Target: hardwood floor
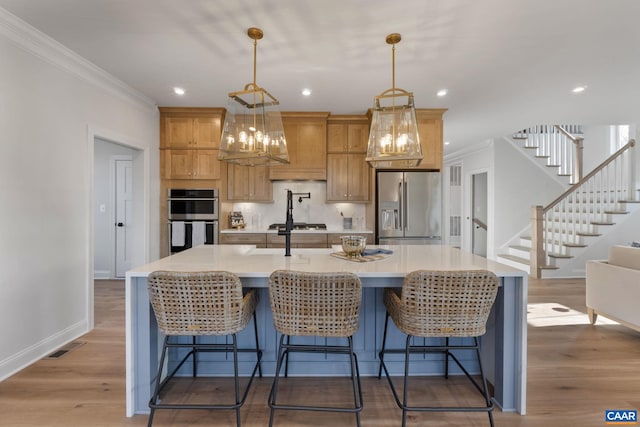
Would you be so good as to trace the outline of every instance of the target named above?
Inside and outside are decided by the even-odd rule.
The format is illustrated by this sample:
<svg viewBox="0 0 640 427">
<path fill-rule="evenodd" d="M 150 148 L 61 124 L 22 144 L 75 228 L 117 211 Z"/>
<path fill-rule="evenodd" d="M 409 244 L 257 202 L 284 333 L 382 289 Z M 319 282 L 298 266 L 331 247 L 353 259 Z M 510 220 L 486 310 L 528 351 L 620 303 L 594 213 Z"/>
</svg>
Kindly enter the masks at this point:
<svg viewBox="0 0 640 427">
<path fill-rule="evenodd" d="M 588 324 L 584 299 L 584 280 L 532 280 L 529 293 L 528 388 L 528 414 L 523 416 L 495 411 L 496 426 L 523 427 L 567 427 L 604 426 L 604 409 L 640 409 L 640 334 L 601 318 L 602 324 L 594 327 Z M 83 344 L 58 359 L 43 359 L 0 384 L 0 426 L 145 426 L 147 416 L 125 417 L 124 283 L 119 281 L 96 281 L 95 306 L 96 329 L 77 340 Z M 385 381 L 374 378 L 363 378 L 364 404 L 362 426 L 391 426 L 400 424 L 400 414 Z M 158 411 L 153 426 L 222 426 L 235 425 L 232 411 Z M 243 427 L 264 426 L 268 424 L 269 411 L 266 400 L 271 382 L 270 378 L 257 379 L 242 410 Z M 276 416 L 276 426 L 334 426 L 355 425 L 354 415 L 301 412 L 288 412 Z M 408 426 L 489 426 L 486 414 L 433 414 L 410 414 Z M 416 395 L 444 403 L 449 400 L 466 398 L 465 388 L 458 386 L 460 378 L 449 379 L 448 385 L 440 378 L 426 378 L 419 386 Z M 296 379 L 295 398 L 313 397 L 323 401 L 341 397 L 341 379 Z"/>
</svg>

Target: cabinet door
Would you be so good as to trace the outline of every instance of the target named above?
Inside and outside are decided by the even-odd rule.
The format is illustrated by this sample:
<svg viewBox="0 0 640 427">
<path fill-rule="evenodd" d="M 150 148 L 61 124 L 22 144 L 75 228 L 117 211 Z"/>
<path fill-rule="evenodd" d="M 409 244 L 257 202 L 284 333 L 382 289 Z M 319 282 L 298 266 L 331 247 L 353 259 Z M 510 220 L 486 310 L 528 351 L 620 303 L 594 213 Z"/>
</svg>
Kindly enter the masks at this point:
<svg viewBox="0 0 640 427">
<path fill-rule="evenodd" d="M 236 233 L 232 234 L 228 233 L 220 233 L 220 244 L 250 244 L 255 245 L 259 248 L 266 248 L 266 233 L 248 233 L 244 234 Z"/>
<path fill-rule="evenodd" d="M 347 186 L 348 192 L 348 201 L 369 201 L 370 168 L 365 159 L 367 154 L 348 154 L 346 155 L 348 162 L 348 182 Z"/>
<path fill-rule="evenodd" d="M 348 157 L 344 154 L 327 154 L 327 170 L 326 201 L 348 201 L 348 184 L 349 178 Z"/>
<path fill-rule="evenodd" d="M 367 149 L 368 140 L 369 134 L 369 124 L 348 124 L 348 152 L 353 153 L 366 153 Z"/>
<path fill-rule="evenodd" d="M 220 163 L 218 159 L 218 154 L 219 150 L 192 150 L 194 169 L 194 179 L 220 179 L 221 176 L 220 171 Z"/>
<path fill-rule="evenodd" d="M 253 167 L 236 165 L 229 163 L 227 169 L 227 199 L 231 201 L 242 201 L 269 202 L 273 202 L 271 181 L 269 179 L 269 167 Z"/>
<path fill-rule="evenodd" d="M 423 154 L 423 159 L 417 169 L 442 170 L 443 162 L 443 124 L 442 115 L 447 110 L 441 109 L 418 109 L 416 113 L 421 146 Z"/>
<path fill-rule="evenodd" d="M 303 179 L 326 180 L 326 157 L 327 119 L 328 113 L 296 113 L 288 117 L 283 114 L 283 125 L 287 142 L 290 164 L 279 166 L 272 166 L 270 170 L 270 178 L 275 180 L 284 179 Z"/>
<path fill-rule="evenodd" d="M 209 117 L 205 118 L 194 118 L 194 144 L 195 148 L 219 148 L 221 133 L 221 121 L 220 117 Z"/>
<path fill-rule="evenodd" d="M 169 148 L 190 148 L 193 146 L 194 138 L 194 121 L 192 118 L 178 117 L 165 117 L 164 119 L 166 147 Z"/>
<path fill-rule="evenodd" d="M 348 125 L 336 123 L 329 123 L 327 126 L 327 151 L 330 153 L 346 153 L 348 149 Z"/>
<path fill-rule="evenodd" d="M 257 202 L 273 202 L 272 189 L 272 184 L 269 179 L 270 171 L 268 167 L 259 166 L 261 167 L 249 167 L 249 200 Z"/>
<path fill-rule="evenodd" d="M 192 179 L 194 170 L 192 150 L 165 150 L 166 162 L 165 168 L 166 178 L 169 179 Z"/>
<path fill-rule="evenodd" d="M 228 162 L 227 169 L 227 199 L 231 201 L 244 201 L 248 200 L 249 192 L 249 167 L 237 165 Z"/>
</svg>

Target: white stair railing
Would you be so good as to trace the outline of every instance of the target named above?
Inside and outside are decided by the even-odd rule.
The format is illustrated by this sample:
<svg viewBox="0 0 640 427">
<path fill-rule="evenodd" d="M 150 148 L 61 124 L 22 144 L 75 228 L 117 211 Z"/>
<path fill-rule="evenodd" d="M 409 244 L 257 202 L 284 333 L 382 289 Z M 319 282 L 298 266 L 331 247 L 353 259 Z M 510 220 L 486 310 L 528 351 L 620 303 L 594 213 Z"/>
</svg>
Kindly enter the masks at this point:
<svg viewBox="0 0 640 427">
<path fill-rule="evenodd" d="M 549 265 L 549 257 L 561 257 L 566 254 L 566 247 L 581 244 L 585 236 L 597 235 L 597 225 L 610 224 L 610 215 L 619 212 L 619 203 L 635 199 L 633 192 L 635 180 L 632 148 L 636 141 L 631 139 L 628 143 L 548 205 L 532 207 L 532 224 L 531 275 L 539 278 L 544 267 Z"/>
<path fill-rule="evenodd" d="M 536 150 L 535 157 L 547 158 L 547 166 L 558 167 L 558 175 L 563 175 L 570 176 L 570 184 L 575 184 L 582 178 L 582 143 L 583 139 L 581 126 L 577 125 L 538 125 L 520 131 L 513 134 L 512 138 L 525 140 L 524 144 L 524 148 Z"/>
</svg>

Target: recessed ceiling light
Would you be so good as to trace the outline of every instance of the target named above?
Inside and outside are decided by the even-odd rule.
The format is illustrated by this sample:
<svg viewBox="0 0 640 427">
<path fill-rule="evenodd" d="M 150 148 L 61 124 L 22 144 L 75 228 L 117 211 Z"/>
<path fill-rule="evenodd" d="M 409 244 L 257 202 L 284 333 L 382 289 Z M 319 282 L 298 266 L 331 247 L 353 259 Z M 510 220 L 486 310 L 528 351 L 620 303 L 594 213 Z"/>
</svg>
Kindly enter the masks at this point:
<svg viewBox="0 0 640 427">
<path fill-rule="evenodd" d="M 448 90 L 446 89 L 442 89 L 438 91 L 437 94 L 438 97 L 444 97 L 446 94 L 447 96 Z"/>
<path fill-rule="evenodd" d="M 185 90 L 182 88 L 178 87 L 174 87 L 173 89 L 175 94 L 179 95 L 183 95 L 185 94 Z"/>
<path fill-rule="evenodd" d="M 302 89 L 302 92 L 301 92 L 303 96 L 310 96 L 312 92 L 311 89 L 307 88 Z"/>
<path fill-rule="evenodd" d="M 451 143 L 449 141 L 445 141 L 444 144 L 444 145 L 448 145 Z"/>
<path fill-rule="evenodd" d="M 580 93 L 586 90 L 586 86 L 577 86 L 571 91 L 574 93 Z"/>
</svg>

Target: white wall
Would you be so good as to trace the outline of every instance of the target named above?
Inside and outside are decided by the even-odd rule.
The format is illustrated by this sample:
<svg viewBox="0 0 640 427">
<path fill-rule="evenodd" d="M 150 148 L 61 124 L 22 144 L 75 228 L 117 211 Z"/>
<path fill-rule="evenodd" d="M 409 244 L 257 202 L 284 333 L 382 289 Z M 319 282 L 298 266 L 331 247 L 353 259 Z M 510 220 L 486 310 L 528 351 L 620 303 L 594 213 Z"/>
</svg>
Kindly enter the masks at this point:
<svg viewBox="0 0 640 427">
<path fill-rule="evenodd" d="M 535 205 L 547 205 L 568 188 L 563 186 L 557 181 L 540 169 L 537 165 L 524 155 L 515 147 L 504 139 L 495 139 L 494 152 L 494 189 L 495 193 L 494 204 L 495 214 L 494 239 L 495 245 L 490 257 L 495 258 L 500 247 L 522 232 L 524 228 L 530 224 L 531 212 L 531 207 Z"/>
<path fill-rule="evenodd" d="M 0 379 L 4 378 L 88 330 L 92 324 L 92 224 L 93 132 L 118 136 L 118 140 L 145 150 L 142 172 L 144 184 L 139 203 L 144 224 L 141 258 L 158 258 L 158 113 L 155 107 L 106 74 L 0 9 L 0 128 L 2 132 L 2 154 L 0 158 L 0 236 L 0 258 L 2 265 L 0 276 Z"/>
</svg>

